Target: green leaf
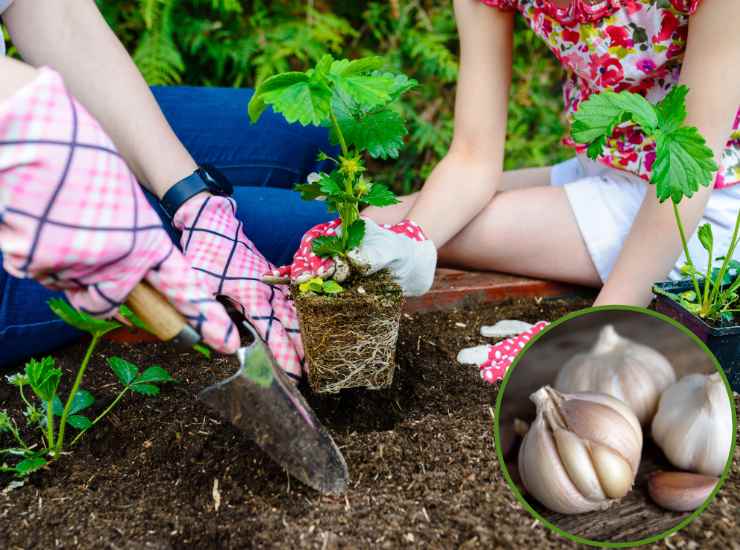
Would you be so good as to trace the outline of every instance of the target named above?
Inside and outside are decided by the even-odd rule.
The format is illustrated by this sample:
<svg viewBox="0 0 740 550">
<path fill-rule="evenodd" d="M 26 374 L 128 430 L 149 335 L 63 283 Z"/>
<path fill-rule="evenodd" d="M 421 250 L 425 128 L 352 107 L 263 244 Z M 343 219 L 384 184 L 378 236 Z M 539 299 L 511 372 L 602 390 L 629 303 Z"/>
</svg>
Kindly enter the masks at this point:
<svg viewBox="0 0 740 550">
<path fill-rule="evenodd" d="M 320 126 L 330 120 L 332 92 L 326 84 L 310 80 L 304 73 L 287 73 L 269 79 L 260 88 L 259 97 L 265 104 L 270 105 L 290 123 L 298 122 L 304 126 L 311 125 Z M 297 76 L 301 74 L 303 78 L 286 87 L 271 86 L 273 80 L 293 74 Z"/>
<path fill-rule="evenodd" d="M 313 278 L 299 285 L 299 289 L 301 293 L 306 293 L 310 292 L 321 293 L 323 290 L 324 282 L 321 277 L 313 277 Z"/>
<path fill-rule="evenodd" d="M 137 384 L 141 382 L 154 383 L 169 383 L 175 381 L 168 371 L 159 366 L 155 365 L 146 369 L 142 374 L 137 377 L 136 382 Z"/>
<path fill-rule="evenodd" d="M 210 360 L 212 357 L 212 352 L 210 348 L 204 344 L 198 343 L 193 346 L 193 350 L 205 357 L 206 359 Z"/>
<path fill-rule="evenodd" d="M 363 110 L 369 110 L 384 106 L 392 100 L 391 90 L 393 90 L 394 84 L 394 78 L 390 75 L 372 75 L 368 76 L 358 75 L 347 76 L 331 75 L 329 77 L 335 89 L 342 101 L 350 100 L 353 104 Z"/>
<path fill-rule="evenodd" d="M 19 387 L 25 386 L 29 384 L 29 380 L 27 375 L 23 372 L 19 372 L 12 375 L 6 376 L 6 381 L 10 384 Z"/>
<path fill-rule="evenodd" d="M 368 73 L 381 69 L 385 64 L 384 58 L 379 56 L 372 56 L 350 61 L 346 59 L 338 60 L 333 62 L 330 71 L 331 74 L 342 76 L 346 77 Z"/>
<path fill-rule="evenodd" d="M 336 236 L 322 236 L 313 240 L 312 245 L 312 249 L 315 254 L 321 257 L 331 257 L 342 254 L 346 251 L 343 248 L 341 239 Z"/>
<path fill-rule="evenodd" d="M 353 197 L 348 197 L 337 180 L 341 176 L 336 172 L 329 174 L 320 173 L 320 179 L 317 183 L 322 194 L 330 198 L 337 200 L 345 200 Z"/>
<path fill-rule="evenodd" d="M 354 145 L 358 150 L 366 150 L 371 157 L 380 159 L 397 158 L 404 145 L 404 138 L 408 132 L 403 118 L 396 111 L 385 110 L 363 115 L 356 118 L 344 112 L 338 120 L 341 129 L 348 144 Z"/>
<path fill-rule="evenodd" d="M 713 249 L 713 235 L 712 228 L 711 224 L 707 223 L 700 226 L 698 232 L 698 237 L 702 245 L 710 254 Z"/>
<path fill-rule="evenodd" d="M 39 470 L 48 464 L 47 460 L 40 456 L 36 456 L 25 459 L 20 462 L 15 466 L 15 470 L 19 476 L 27 476 L 34 472 Z"/>
<path fill-rule="evenodd" d="M 628 120 L 640 125 L 646 133 L 653 133 L 658 124 L 658 116 L 654 107 L 641 95 L 629 92 L 622 92 L 618 93 L 607 91 L 592 96 L 580 105 L 574 116 L 574 120 L 571 130 L 572 137 L 578 143 L 589 144 L 600 137 L 608 137 L 617 125 Z"/>
<path fill-rule="evenodd" d="M 131 323 L 135 327 L 148 332 L 151 332 L 151 330 L 146 323 L 135 314 L 130 308 L 125 305 L 121 305 L 119 308 L 119 314 Z"/>
<path fill-rule="evenodd" d="M 297 184 L 294 186 L 294 190 L 300 193 L 303 200 L 314 200 L 320 197 L 324 196 L 321 190 L 321 188 L 318 182 L 313 182 L 315 183 Z"/>
<path fill-rule="evenodd" d="M 323 293 L 333 295 L 338 294 L 344 291 L 344 288 L 340 284 L 333 280 L 328 280 L 323 283 L 323 287 L 322 289 Z"/>
<path fill-rule="evenodd" d="M 95 399 L 93 395 L 88 391 L 83 389 L 79 389 L 75 395 L 69 412 L 71 414 L 75 414 L 84 410 L 90 407 L 95 403 Z M 55 409 L 54 413 L 57 414 Z M 58 415 L 61 416 L 61 413 Z"/>
<path fill-rule="evenodd" d="M 47 301 L 50 308 L 56 315 L 68 324 L 84 332 L 94 335 L 101 335 L 123 326 L 119 323 L 111 320 L 98 319 L 77 310 L 72 307 L 69 303 L 62 299 L 54 298 Z"/>
<path fill-rule="evenodd" d="M 25 372 L 33 391 L 42 401 L 47 402 L 52 400 L 58 388 L 61 377 L 61 370 L 54 367 L 55 363 L 53 357 L 45 357 L 40 361 L 32 359 L 25 365 Z"/>
<path fill-rule="evenodd" d="M 7 432 L 12 430 L 14 426 L 13 422 L 10 417 L 6 410 L 0 410 L 0 433 Z"/>
<path fill-rule="evenodd" d="M 604 149 L 606 142 L 606 136 L 601 135 L 597 138 L 588 146 L 587 151 L 587 156 L 592 160 L 597 160 L 602 153 Z"/>
<path fill-rule="evenodd" d="M 704 139 L 695 127 L 682 127 L 668 134 L 658 133 L 656 137 L 656 158 L 652 169 L 651 182 L 656 185 L 658 198 L 662 202 L 670 198 L 677 205 L 683 197 L 690 198 L 698 190 L 700 185 L 707 186 L 713 182 L 713 173 L 717 168 L 711 149 L 706 146 Z"/>
<path fill-rule="evenodd" d="M 384 185 L 376 183 L 372 185 L 368 194 L 361 198 L 361 202 L 369 205 L 381 207 L 397 204 L 400 202 L 389 188 Z"/>
<path fill-rule="evenodd" d="M 681 127 L 686 118 L 687 114 L 685 103 L 685 99 L 689 89 L 684 85 L 673 87 L 668 94 L 659 102 L 655 106 L 661 131 L 668 133 L 676 130 Z"/>
<path fill-rule="evenodd" d="M 111 357 L 106 360 L 108 364 L 118 379 L 124 386 L 128 386 L 137 376 L 139 371 L 137 367 L 131 363 L 119 357 Z"/>
<path fill-rule="evenodd" d="M 386 73 L 385 76 L 392 78 L 393 82 L 392 86 L 389 92 L 392 101 L 399 99 L 404 94 L 418 86 L 418 82 L 415 80 L 408 77 L 404 74 L 392 74 Z"/>
<path fill-rule="evenodd" d="M 264 81 L 255 91 L 248 105 L 248 112 L 252 123 L 256 123 L 259 119 L 267 107 L 263 94 L 267 93 L 276 94 L 287 89 L 295 84 L 310 81 L 309 77 L 305 73 L 299 72 L 286 72 L 272 77 Z"/>
<path fill-rule="evenodd" d="M 160 389 L 156 385 L 150 384 L 139 383 L 135 383 L 130 386 L 131 391 L 141 394 L 149 396 L 155 396 L 160 393 Z"/>
<path fill-rule="evenodd" d="M 364 220 L 358 219 L 347 228 L 347 250 L 351 250 L 360 246 L 364 238 L 366 229 L 366 225 Z"/>
<path fill-rule="evenodd" d="M 71 426 L 80 431 L 88 429 L 92 426 L 92 422 L 88 417 L 81 415 L 71 415 L 66 419 Z"/>
</svg>

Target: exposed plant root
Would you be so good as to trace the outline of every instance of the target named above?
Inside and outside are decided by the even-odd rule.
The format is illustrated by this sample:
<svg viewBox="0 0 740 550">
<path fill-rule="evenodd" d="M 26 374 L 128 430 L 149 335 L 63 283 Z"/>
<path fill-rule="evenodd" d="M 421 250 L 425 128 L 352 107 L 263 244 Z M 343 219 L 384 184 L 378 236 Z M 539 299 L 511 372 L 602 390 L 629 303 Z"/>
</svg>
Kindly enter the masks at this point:
<svg viewBox="0 0 740 550">
<path fill-rule="evenodd" d="M 378 389 L 390 386 L 395 368 L 395 351 L 400 322 L 402 299 L 400 290 L 394 283 L 383 280 L 383 285 L 362 285 L 371 288 L 363 293 L 353 291 L 332 297 L 310 295 L 296 296 L 295 301 L 301 323 L 301 328 L 311 388 L 318 393 L 337 393 L 344 389 L 359 387 Z M 372 286 L 380 287 L 380 294 L 373 292 Z"/>
</svg>

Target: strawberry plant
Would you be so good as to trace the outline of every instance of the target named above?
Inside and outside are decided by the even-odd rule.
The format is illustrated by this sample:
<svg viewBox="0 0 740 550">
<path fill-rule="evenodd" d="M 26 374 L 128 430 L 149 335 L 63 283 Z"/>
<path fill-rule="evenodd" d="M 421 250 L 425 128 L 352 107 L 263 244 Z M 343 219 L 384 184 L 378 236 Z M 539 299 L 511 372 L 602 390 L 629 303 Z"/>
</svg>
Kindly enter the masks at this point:
<svg viewBox="0 0 740 550">
<path fill-rule="evenodd" d="M 158 366 L 152 366 L 140 372 L 138 367 L 118 357 L 110 357 L 106 361 L 122 387 L 109 405 L 96 415 L 88 415 L 96 401 L 92 393 L 81 387 L 85 372 L 96 348 L 103 336 L 122 325 L 115 321 L 97 319 L 77 311 L 62 299 L 49 300 L 49 306 L 55 314 L 68 324 L 89 334 L 91 338 L 70 390 L 65 399 L 60 392 L 62 373 L 51 356 L 39 360 L 31 359 L 25 366 L 24 371 L 6 378 L 9 383 L 16 386 L 26 407 L 23 416 L 28 427 L 40 431 L 40 442 L 28 443 L 22 436 L 18 425 L 6 410 L 0 410 L 0 436 L 7 434 L 12 441 L 11 446 L 4 449 L 0 444 L 0 472 L 11 473 L 22 478 L 54 461 L 75 444 L 113 409 L 127 393 L 132 392 L 148 396 L 157 396 L 160 391 L 159 385 L 175 381 L 166 370 Z M 134 325 L 144 329 L 144 324 L 126 307 L 122 306 L 120 313 Z M 68 425 L 77 431 L 69 443 L 65 437 Z"/>
<path fill-rule="evenodd" d="M 394 194 L 387 186 L 372 182 L 367 173 L 365 154 L 374 159 L 397 158 L 403 145 L 407 130 L 404 120 L 392 106 L 402 95 L 416 86 L 416 82 L 402 74 L 383 71 L 384 61 L 381 57 L 369 57 L 351 61 L 326 55 L 318 63 L 316 67 L 305 72 L 285 72 L 265 80 L 256 90 L 249 104 L 249 116 L 255 123 L 269 106 L 291 123 L 329 127 L 332 142 L 341 148 L 337 159 L 322 152 L 319 159 L 332 161 L 336 168 L 330 173 L 319 173 L 317 177 L 295 187 L 304 200 L 325 200 L 329 210 L 340 214 L 342 231 L 338 235 L 318 237 L 313 243 L 313 252 L 322 257 L 342 257 L 361 244 L 365 233 L 365 223 L 359 216 L 359 205 L 388 206 L 398 202 Z M 328 293 L 339 290 L 335 287 L 322 290 Z"/>
<path fill-rule="evenodd" d="M 304 200 L 324 200 L 330 211 L 338 213 L 341 223 L 335 233 L 315 238 L 311 248 L 317 256 L 334 258 L 338 274 L 341 264 L 344 287 L 335 280 L 310 279 L 292 290 L 298 316 L 311 387 L 318 393 L 335 393 L 350 387 L 382 388 L 391 385 L 395 364 L 395 347 L 398 335 L 403 298 L 400 286 L 384 270 L 366 278 L 357 268 L 357 277 L 351 277 L 353 267 L 347 254 L 362 244 L 366 230 L 365 222 L 360 216 L 360 205 L 389 206 L 398 202 L 393 192 L 386 186 L 372 180 L 367 171 L 367 159 L 398 159 L 407 131 L 405 121 L 397 109 L 400 97 L 416 86 L 416 81 L 402 74 L 385 70 L 385 60 L 380 57 L 368 57 L 351 61 L 326 55 L 310 70 L 303 72 L 285 72 L 267 79 L 258 86 L 250 102 L 248 112 L 255 123 L 269 106 L 289 122 L 329 128 L 330 140 L 340 149 L 336 157 L 323 152 L 318 157 L 333 162 L 334 169 L 328 173 L 315 174 L 295 187 Z"/>
<path fill-rule="evenodd" d="M 710 186 L 714 180 L 714 172 L 718 169 L 711 150 L 697 128 L 684 125 L 687 114 L 685 100 L 688 90 L 687 86 L 676 86 L 655 106 L 637 93 L 607 91 L 592 96 L 579 107 L 572 126 L 572 136 L 576 142 L 588 145 L 587 153 L 590 158 L 597 159 L 610 135 L 619 124 L 630 123 L 639 126 L 646 136 L 646 143 L 654 142 L 656 155 L 652 170 L 650 183 L 655 185 L 658 199 L 662 203 L 670 198 L 686 260 L 682 270 L 691 280 L 693 290 L 679 294 L 670 293 L 655 287 L 655 292 L 665 294 L 699 317 L 716 321 L 732 321 L 740 306 L 740 264 L 732 258 L 740 242 L 740 211 L 737 218 L 728 249 L 715 258 L 714 239 L 711 224 L 704 224 L 699 227 L 697 235 L 702 246 L 708 253 L 708 264 L 703 271 L 694 264 L 688 246 L 686 233 L 678 206 L 683 198 L 691 198 L 700 186 Z"/>
</svg>

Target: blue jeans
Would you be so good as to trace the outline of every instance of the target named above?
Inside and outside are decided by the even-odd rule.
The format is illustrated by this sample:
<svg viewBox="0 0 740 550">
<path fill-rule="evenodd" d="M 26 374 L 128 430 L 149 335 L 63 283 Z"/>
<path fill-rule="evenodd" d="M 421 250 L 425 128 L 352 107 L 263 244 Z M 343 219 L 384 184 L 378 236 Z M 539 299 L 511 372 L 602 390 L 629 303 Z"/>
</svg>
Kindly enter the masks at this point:
<svg viewBox="0 0 740 550">
<path fill-rule="evenodd" d="M 153 92 L 163 112 L 179 138 L 198 164 L 212 164 L 222 171 L 235 186 L 234 198 L 238 205 L 238 217 L 244 224 L 246 233 L 268 260 L 277 265 L 282 265 L 290 261 L 304 233 L 313 226 L 333 218 L 322 203 L 302 201 L 297 193 L 291 190 L 294 184 L 303 181 L 310 172 L 328 168 L 316 160 L 319 151 L 334 152 L 325 129 L 287 124 L 280 116 L 267 111 L 256 125 L 250 125 L 246 110 L 253 91 L 243 89 L 174 87 L 156 87 Z M 17 279 L 0 269 L 0 368 L 13 366 L 34 355 L 44 354 L 74 341 L 81 335 L 51 314 L 46 302 L 49 298 L 61 296 L 28 279 Z M 154 199 L 149 193 L 151 200 L 176 243 L 179 237 Z"/>
</svg>

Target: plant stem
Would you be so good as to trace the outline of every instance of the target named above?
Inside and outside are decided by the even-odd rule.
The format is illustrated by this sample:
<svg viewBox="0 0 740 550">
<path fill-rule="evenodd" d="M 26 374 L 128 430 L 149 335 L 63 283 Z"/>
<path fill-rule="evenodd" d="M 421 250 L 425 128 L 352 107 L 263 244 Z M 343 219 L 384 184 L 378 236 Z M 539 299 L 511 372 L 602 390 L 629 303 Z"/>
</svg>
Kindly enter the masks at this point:
<svg viewBox="0 0 740 550">
<path fill-rule="evenodd" d="M 696 294 L 697 301 L 701 299 L 702 294 L 700 290 L 696 276 L 695 269 L 687 244 L 687 241 L 683 224 L 679 213 L 678 205 L 674 202 L 672 202 L 674 215 L 676 220 L 685 256 L 688 264 L 691 268 L 691 277 Z"/>
<path fill-rule="evenodd" d="M 96 425 L 99 421 L 109 413 L 128 391 L 130 388 L 130 386 L 126 386 L 118 395 L 108 407 L 99 415 L 95 418 L 89 427 L 77 434 L 75 438 L 70 442 L 69 447 L 74 446 L 77 441 L 90 429 Z"/>
<path fill-rule="evenodd" d="M 711 308 L 709 306 L 711 302 L 709 301 L 710 289 L 712 289 L 712 279 L 713 253 L 713 242 L 710 246 L 708 253 L 708 265 L 704 283 L 704 294 L 701 307 L 701 317 L 706 316 L 709 312 Z M 720 284 L 719 280 L 716 284 Z"/>
<path fill-rule="evenodd" d="M 47 432 L 46 436 L 48 441 L 48 448 L 50 452 L 54 455 L 54 424 L 53 403 L 53 399 L 49 401 L 48 400 L 46 409 L 47 415 Z"/>
<path fill-rule="evenodd" d="M 722 282 L 732 260 L 736 249 L 738 245 L 740 233 L 740 213 L 739 211 L 734 228 L 730 247 L 725 256 L 725 258 L 718 274 L 717 283 L 712 293 L 712 303 L 716 300 L 718 294 L 722 286 Z"/>
<path fill-rule="evenodd" d="M 330 109 L 330 116 L 332 124 L 337 135 L 341 150 L 344 156 L 348 156 L 349 150 L 346 141 L 344 137 L 333 109 Z"/>
<path fill-rule="evenodd" d="M 72 388 L 65 405 L 60 421 L 58 438 L 55 446 L 52 452 L 52 455 L 55 459 L 63 449 L 65 431 L 67 418 L 71 409 L 74 398 L 78 391 L 93 351 L 97 345 L 102 334 L 97 333 L 92 335 L 92 341 L 88 347 L 76 377 Z"/>
</svg>

